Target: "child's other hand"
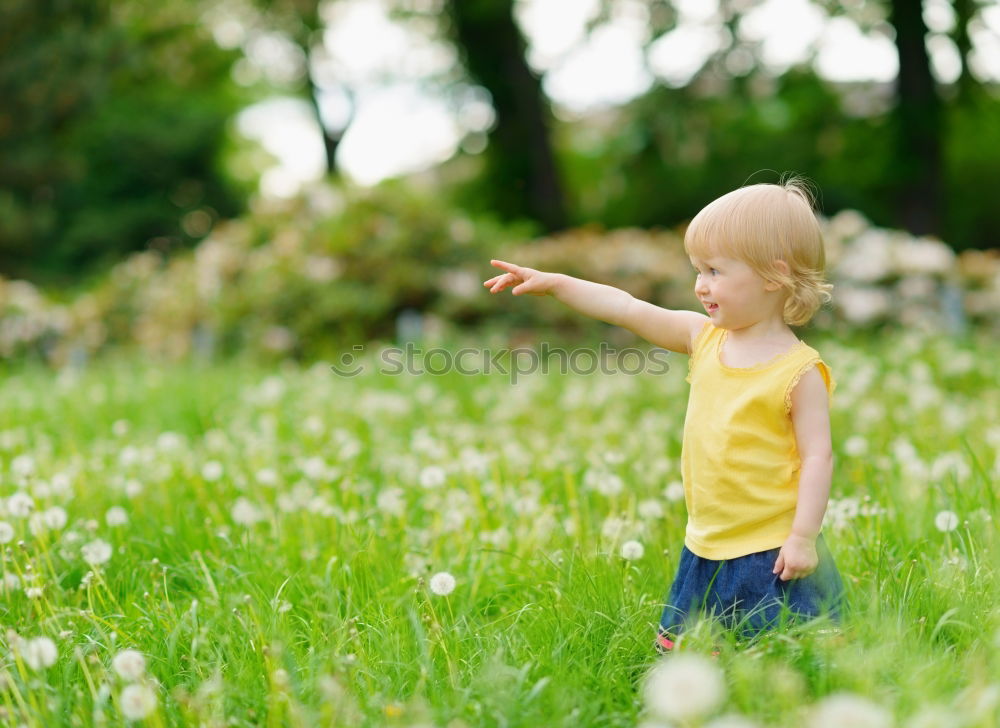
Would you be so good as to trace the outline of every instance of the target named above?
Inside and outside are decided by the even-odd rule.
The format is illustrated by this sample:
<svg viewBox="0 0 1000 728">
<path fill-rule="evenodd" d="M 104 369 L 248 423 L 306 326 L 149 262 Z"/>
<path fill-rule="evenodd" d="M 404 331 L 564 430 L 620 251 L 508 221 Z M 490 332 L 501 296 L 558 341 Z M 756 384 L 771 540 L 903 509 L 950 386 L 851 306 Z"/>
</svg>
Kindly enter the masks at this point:
<svg viewBox="0 0 1000 728">
<path fill-rule="evenodd" d="M 515 286 L 512 291 L 513 295 L 529 294 L 541 296 L 550 293 L 555 283 L 556 275 L 493 259 L 490 264 L 506 271 L 505 273 L 485 281 L 483 285 L 490 289 L 490 293 L 497 293 L 510 286 Z"/>
<path fill-rule="evenodd" d="M 772 573 L 779 574 L 782 582 L 805 577 L 813 573 L 818 565 L 818 556 L 814 539 L 791 533 L 780 550 Z"/>
</svg>

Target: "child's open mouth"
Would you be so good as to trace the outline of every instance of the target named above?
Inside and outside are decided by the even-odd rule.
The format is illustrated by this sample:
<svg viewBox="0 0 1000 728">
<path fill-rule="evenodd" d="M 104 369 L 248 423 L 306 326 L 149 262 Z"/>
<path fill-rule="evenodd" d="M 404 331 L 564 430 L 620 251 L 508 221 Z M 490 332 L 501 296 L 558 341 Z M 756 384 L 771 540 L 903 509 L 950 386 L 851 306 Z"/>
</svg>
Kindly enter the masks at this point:
<svg viewBox="0 0 1000 728">
<path fill-rule="evenodd" d="M 707 304 L 707 309 L 709 313 L 713 312 L 718 309 L 718 304 L 710 303 L 712 304 Z"/>
</svg>

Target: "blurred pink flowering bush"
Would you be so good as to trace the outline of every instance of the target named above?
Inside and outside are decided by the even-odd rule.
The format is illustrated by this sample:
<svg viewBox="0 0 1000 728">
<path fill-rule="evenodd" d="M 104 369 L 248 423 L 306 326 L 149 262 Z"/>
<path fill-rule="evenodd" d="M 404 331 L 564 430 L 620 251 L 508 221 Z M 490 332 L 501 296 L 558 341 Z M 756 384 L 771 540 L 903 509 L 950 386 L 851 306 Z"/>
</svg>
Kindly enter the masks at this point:
<svg viewBox="0 0 1000 728">
<path fill-rule="evenodd" d="M 561 307 L 501 305 L 480 284 L 494 273 L 488 259 L 497 257 L 620 286 L 636 296 L 669 307 L 698 309 L 681 231 L 580 228 L 534 241 L 523 231 L 471 219 L 419 193 L 387 187 L 346 196 L 322 186 L 294 201 L 257 208 L 243 218 L 219 225 L 197 249 L 168 258 L 146 251 L 125 259 L 94 287 L 67 303 L 55 302 L 26 281 L 0 281 L 0 357 L 33 352 L 58 365 L 116 347 L 136 347 L 149 355 L 168 359 L 242 352 L 256 355 L 313 357 L 373 338 L 394 339 L 401 319 L 417 311 L 424 323 L 457 330 L 495 323 L 502 331 L 556 325 L 578 334 L 594 330 L 591 323 Z M 873 227 L 857 213 L 846 211 L 824 221 L 828 276 L 835 286 L 833 302 L 819 312 L 809 326 L 828 330 L 900 325 L 928 330 L 946 330 L 973 324 L 996 327 L 1000 310 L 1000 251 L 968 251 L 958 256 L 941 241 Z"/>
</svg>

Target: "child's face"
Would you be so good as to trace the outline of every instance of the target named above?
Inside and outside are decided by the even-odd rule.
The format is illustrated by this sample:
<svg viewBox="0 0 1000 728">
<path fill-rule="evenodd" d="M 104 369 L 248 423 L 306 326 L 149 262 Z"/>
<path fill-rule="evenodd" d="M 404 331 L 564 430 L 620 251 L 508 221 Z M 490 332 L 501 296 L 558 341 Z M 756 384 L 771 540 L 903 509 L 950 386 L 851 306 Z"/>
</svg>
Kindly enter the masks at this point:
<svg viewBox="0 0 1000 728">
<path fill-rule="evenodd" d="M 773 287 L 747 264 L 739 260 L 723 257 L 712 257 L 705 259 L 690 257 L 696 272 L 695 291 L 715 326 L 733 329 L 751 325 L 770 313 L 773 303 Z"/>
</svg>

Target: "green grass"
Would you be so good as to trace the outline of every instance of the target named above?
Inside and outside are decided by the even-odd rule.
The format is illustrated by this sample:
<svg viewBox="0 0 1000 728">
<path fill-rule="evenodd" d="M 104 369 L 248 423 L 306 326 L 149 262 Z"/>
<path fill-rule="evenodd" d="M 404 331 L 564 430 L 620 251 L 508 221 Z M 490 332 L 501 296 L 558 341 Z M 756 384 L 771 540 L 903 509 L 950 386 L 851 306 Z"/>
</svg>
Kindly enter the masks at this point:
<svg viewBox="0 0 1000 728">
<path fill-rule="evenodd" d="M 685 506 L 663 492 L 679 475 L 680 439 L 686 400 L 685 357 L 675 356 L 667 375 L 526 375 L 513 387 L 506 376 L 386 376 L 367 358 L 368 371 L 355 378 L 336 377 L 326 365 L 266 367 L 248 362 L 171 366 L 122 357 L 59 373 L 29 365 L 7 365 L 0 390 L 0 517 L 15 533 L 4 547 L 0 621 L 0 725 L 126 726 L 119 702 L 125 682 L 110 667 L 118 651 L 132 647 L 147 656 L 146 684 L 158 700 L 145 725 L 268 726 L 634 726 L 644 719 L 641 683 L 656 659 L 651 642 L 683 541 Z M 720 649 L 728 696 L 717 713 L 741 714 L 759 726 L 804 726 L 812 706 L 833 693 L 854 692 L 887 709 L 900 725 L 934 726 L 935 705 L 962 727 L 1000 725 L 1000 603 L 997 489 L 1000 441 L 999 346 L 980 338 L 961 341 L 912 335 L 867 341 L 814 341 L 839 381 L 831 413 L 837 458 L 826 537 L 846 583 L 849 611 L 838 633 L 819 622 L 779 630 L 752 644 L 741 644 L 712 622 L 702 622 L 684 645 L 693 654 Z M 45 636 L 57 644 L 55 664 L 32 669 L 21 641 Z M 97 538 L 112 546 L 111 558 L 91 573 L 80 549 Z M 625 487 L 609 497 L 592 487 L 587 471 L 616 473 Z M 458 585 L 449 596 L 433 595 L 427 581 L 437 571 L 453 573 Z M 642 542 L 645 556 L 629 563 L 618 555 L 623 539 Z M 32 497 L 34 517 L 9 512 L 15 492 Z M 958 528 L 941 532 L 934 521 L 945 510 L 958 514 Z M 641 502 L 658 501 L 664 516 L 639 515 Z M 117 505 L 128 522 L 110 526 L 105 515 Z"/>
</svg>

